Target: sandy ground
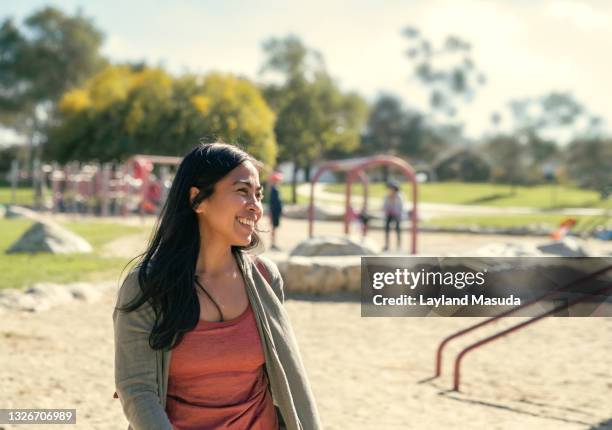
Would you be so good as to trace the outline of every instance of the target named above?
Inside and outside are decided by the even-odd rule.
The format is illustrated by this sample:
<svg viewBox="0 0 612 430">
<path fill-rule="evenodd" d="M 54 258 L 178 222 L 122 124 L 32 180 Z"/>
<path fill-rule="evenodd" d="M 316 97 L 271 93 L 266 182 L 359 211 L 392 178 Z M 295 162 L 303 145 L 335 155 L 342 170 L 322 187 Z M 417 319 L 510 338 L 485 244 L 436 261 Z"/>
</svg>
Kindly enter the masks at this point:
<svg viewBox="0 0 612 430">
<path fill-rule="evenodd" d="M 441 338 L 479 319 L 452 318 L 360 318 L 360 304 L 354 301 L 308 300 L 290 299 L 286 302 L 326 429 L 344 430 L 439 429 L 612 429 L 612 318 L 550 318 L 468 355 L 464 362 L 461 394 L 451 391 L 452 358 L 459 348 L 492 331 L 488 330 L 458 342 L 446 355 L 443 378 L 426 382 L 433 372 L 435 349 Z M 77 408 L 77 426 L 57 426 L 53 428 L 125 429 L 127 425 L 119 401 L 113 398 L 113 339 L 111 315 L 115 298 L 112 290 L 96 303 L 73 302 L 36 314 L 9 312 L 3 314 L 0 326 L 0 390 L 1 408 Z M 422 253 L 447 253 L 498 242 L 541 242 L 542 238 L 528 238 L 430 234 L 420 237 Z M 278 242 L 287 250 L 306 235 L 306 223 L 284 219 Z M 132 255 L 142 244 L 142 238 L 123 239 L 122 251 Z M 341 226 L 336 223 L 317 224 L 316 233 L 341 233 Z M 12 426 L 0 424 L 0 428 L 28 429 L 41 426 Z M 496 328 L 520 322 L 515 318 L 500 322 Z M 598 244 L 605 253 L 612 252 L 607 245 Z"/>
</svg>

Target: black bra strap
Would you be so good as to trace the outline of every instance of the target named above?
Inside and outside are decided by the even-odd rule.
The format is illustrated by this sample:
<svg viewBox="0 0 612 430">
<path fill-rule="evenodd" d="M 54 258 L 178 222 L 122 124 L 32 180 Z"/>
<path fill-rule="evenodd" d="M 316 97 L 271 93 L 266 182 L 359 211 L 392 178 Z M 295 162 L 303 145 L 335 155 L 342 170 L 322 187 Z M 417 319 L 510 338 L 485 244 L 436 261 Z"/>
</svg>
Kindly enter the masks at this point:
<svg viewBox="0 0 612 430">
<path fill-rule="evenodd" d="M 223 314 L 219 306 L 216 302 L 212 297 L 200 283 L 197 278 L 197 276 L 196 275 L 195 281 L 196 283 L 216 307 L 220 315 L 221 321 L 224 321 Z"/>
</svg>

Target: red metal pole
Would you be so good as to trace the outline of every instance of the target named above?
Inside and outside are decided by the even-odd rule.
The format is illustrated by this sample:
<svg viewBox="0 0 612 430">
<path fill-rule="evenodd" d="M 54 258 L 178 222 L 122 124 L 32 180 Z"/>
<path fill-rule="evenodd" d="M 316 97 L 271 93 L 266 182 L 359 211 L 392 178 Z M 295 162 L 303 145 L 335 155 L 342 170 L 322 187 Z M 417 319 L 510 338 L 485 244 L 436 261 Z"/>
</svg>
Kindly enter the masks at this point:
<svg viewBox="0 0 612 430">
<path fill-rule="evenodd" d="M 465 348 L 459 353 L 455 361 L 454 370 L 454 380 L 453 391 L 459 391 L 460 381 L 460 368 L 461 362 L 465 355 L 472 350 L 484 345 L 494 340 L 516 331 L 524 327 L 555 313 L 563 308 L 568 307 L 585 300 L 589 297 L 585 295 L 585 296 L 574 299 L 565 304 L 559 305 L 549 311 L 523 322 L 483 339 Z M 609 290 L 612 291 L 612 285 L 600 288 L 590 293 L 591 294 L 600 294 Z"/>
<path fill-rule="evenodd" d="M 316 177 L 311 181 L 310 201 L 309 208 L 308 207 L 309 234 L 309 238 L 312 238 L 313 234 L 313 230 L 314 208 L 314 189 Z"/>
<path fill-rule="evenodd" d="M 417 254 L 417 218 L 418 220 L 417 213 L 417 183 L 416 176 L 413 176 L 413 209 L 411 218 L 412 249 L 412 254 Z"/>
<path fill-rule="evenodd" d="M 574 280 L 562 287 L 544 294 L 518 306 L 503 312 L 495 316 L 459 331 L 449 336 L 442 340 L 438 347 L 436 356 L 435 377 L 439 377 L 441 373 L 442 355 L 445 345 L 452 340 L 465 334 L 496 321 L 501 318 L 511 314 L 519 310 L 527 307 L 539 301 L 547 298 L 559 292 L 561 292 L 575 285 L 594 278 L 612 269 L 612 265 L 610 265 L 575 280 Z"/>
<path fill-rule="evenodd" d="M 352 217 L 352 210 L 350 202 L 351 198 L 351 186 L 354 178 L 352 170 L 347 176 L 347 180 L 345 190 L 345 203 L 344 226 L 344 232 L 347 236 L 350 232 L 350 224 Z"/>
</svg>

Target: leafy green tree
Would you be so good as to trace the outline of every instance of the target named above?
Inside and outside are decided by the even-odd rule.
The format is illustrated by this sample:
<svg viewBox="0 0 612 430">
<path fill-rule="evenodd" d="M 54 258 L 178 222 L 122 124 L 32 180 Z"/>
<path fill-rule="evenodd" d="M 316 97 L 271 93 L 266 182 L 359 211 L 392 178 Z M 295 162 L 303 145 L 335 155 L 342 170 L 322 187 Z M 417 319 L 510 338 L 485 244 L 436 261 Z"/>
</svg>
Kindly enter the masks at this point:
<svg viewBox="0 0 612 430">
<path fill-rule="evenodd" d="M 540 182 L 546 179 L 546 172 L 542 171 L 542 166 L 560 166 L 564 161 L 564 154 L 567 149 L 564 144 L 578 139 L 582 141 L 595 139 L 602 134 L 601 125 L 601 119 L 589 111 L 584 104 L 579 101 L 570 93 L 553 91 L 539 96 L 512 100 L 508 104 L 506 115 L 498 112 L 492 116 L 499 134 L 499 125 L 504 121 L 506 128 L 512 129 L 512 134 L 524 144 L 528 163 L 528 176 L 531 182 Z M 565 171 L 570 170 L 567 165 Z"/>
<path fill-rule="evenodd" d="M 441 46 L 436 46 L 417 29 L 409 26 L 402 31 L 409 44 L 406 54 L 413 65 L 412 77 L 428 91 L 430 106 L 435 122 L 443 122 L 454 119 L 457 114 L 459 102 L 469 102 L 474 98 L 478 88 L 486 82 L 485 76 L 477 67 L 472 55 L 470 43 L 457 36 L 448 36 Z"/>
<path fill-rule="evenodd" d="M 536 135 L 541 138 L 551 134 L 564 135 L 567 141 L 589 132 L 596 131 L 601 122 L 598 117 L 589 112 L 587 108 L 570 93 L 553 91 L 536 97 L 531 97 L 513 100 L 509 104 L 514 132 L 523 135 Z"/>
<path fill-rule="evenodd" d="M 612 192 L 612 140 L 601 138 L 586 138 L 584 139 L 577 139 L 570 143 L 567 153 L 567 160 L 566 164 L 568 173 L 581 187 L 593 189 L 598 191 L 602 199 L 608 198 Z"/>
<path fill-rule="evenodd" d="M 491 167 L 491 177 L 494 182 L 507 183 L 512 185 L 514 190 L 514 185 L 527 183 L 528 160 L 528 156 L 525 145 L 521 143 L 516 136 L 508 135 L 499 135 L 486 142 L 483 146 L 484 154 L 488 160 Z"/>
<path fill-rule="evenodd" d="M 147 153 L 175 155 L 184 153 L 201 139 L 212 140 L 218 139 L 239 145 L 266 163 L 272 164 L 276 156 L 276 145 L 273 132 L 274 116 L 257 87 L 246 79 L 215 73 L 202 77 L 192 75 L 175 78 L 158 68 L 148 68 L 140 66 L 118 65 L 108 67 L 90 79 L 82 86 L 66 93 L 60 101 L 61 122 L 52 130 L 50 143 L 46 157 L 64 161 L 70 159 L 122 160 L 135 153 Z"/>
<path fill-rule="evenodd" d="M 300 168 L 305 168 L 309 179 L 310 165 L 332 153 L 347 153 L 358 148 L 360 141 L 360 135 L 367 116 L 367 105 L 361 97 L 354 93 L 343 93 L 327 72 L 320 54 L 308 48 L 295 36 L 288 36 L 284 38 L 272 38 L 263 43 L 263 49 L 266 54 L 266 59 L 261 70 L 262 75 L 274 78 L 276 82 L 263 85 L 265 98 L 278 116 L 274 130 L 279 147 L 278 161 L 293 161 L 294 169 L 292 177 L 293 202 L 297 201 L 296 187 L 297 173 Z"/>
<path fill-rule="evenodd" d="M 6 19 L 0 27 L 0 120 L 3 126 L 14 129 L 29 136 L 32 148 L 37 147 L 39 152 L 45 140 L 46 126 L 53 117 L 55 105 L 60 96 L 69 89 L 81 84 L 84 80 L 103 67 L 106 61 L 99 52 L 104 36 L 90 20 L 79 13 L 73 16 L 66 15 L 58 9 L 51 7 L 46 7 L 26 17 L 23 28 L 17 27 L 11 18 Z"/>
<path fill-rule="evenodd" d="M 489 164 L 478 152 L 471 149 L 462 148 L 441 158 L 435 167 L 436 177 L 440 180 L 456 180 L 468 182 L 484 182 L 489 180 L 491 172 L 491 168 Z"/>
<path fill-rule="evenodd" d="M 401 102 L 397 97 L 387 94 L 383 94 L 375 101 L 370 110 L 367 122 L 365 136 L 362 146 L 364 151 L 368 154 L 380 153 L 381 152 L 395 155 L 399 155 L 400 150 L 408 125 L 409 119 L 403 107 Z"/>
</svg>

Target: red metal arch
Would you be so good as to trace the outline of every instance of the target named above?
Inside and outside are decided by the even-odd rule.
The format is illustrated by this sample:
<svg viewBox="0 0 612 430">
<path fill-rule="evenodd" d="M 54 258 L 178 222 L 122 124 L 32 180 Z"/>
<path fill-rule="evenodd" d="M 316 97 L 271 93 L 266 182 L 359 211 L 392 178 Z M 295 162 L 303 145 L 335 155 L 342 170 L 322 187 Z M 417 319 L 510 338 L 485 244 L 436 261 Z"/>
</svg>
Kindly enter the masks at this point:
<svg viewBox="0 0 612 430">
<path fill-rule="evenodd" d="M 316 183 L 322 174 L 327 171 L 343 171 L 347 174 L 344 225 L 345 234 L 349 233 L 351 213 L 351 206 L 350 202 L 351 194 L 351 186 L 353 181 L 358 178 L 361 180 L 364 186 L 364 197 L 363 210 L 367 209 L 367 186 L 368 182 L 367 177 L 364 173 L 365 170 L 381 166 L 389 166 L 398 169 L 408 180 L 412 182 L 412 191 L 413 209 L 411 213 L 411 242 L 412 254 L 416 254 L 417 250 L 417 185 L 416 176 L 414 170 L 410 164 L 398 157 L 387 155 L 377 155 L 375 156 L 363 157 L 340 160 L 334 160 L 323 163 L 316 172 L 311 181 L 311 188 L 309 209 L 308 213 L 309 227 L 309 237 L 313 237 L 314 205 L 314 188 Z"/>
</svg>

